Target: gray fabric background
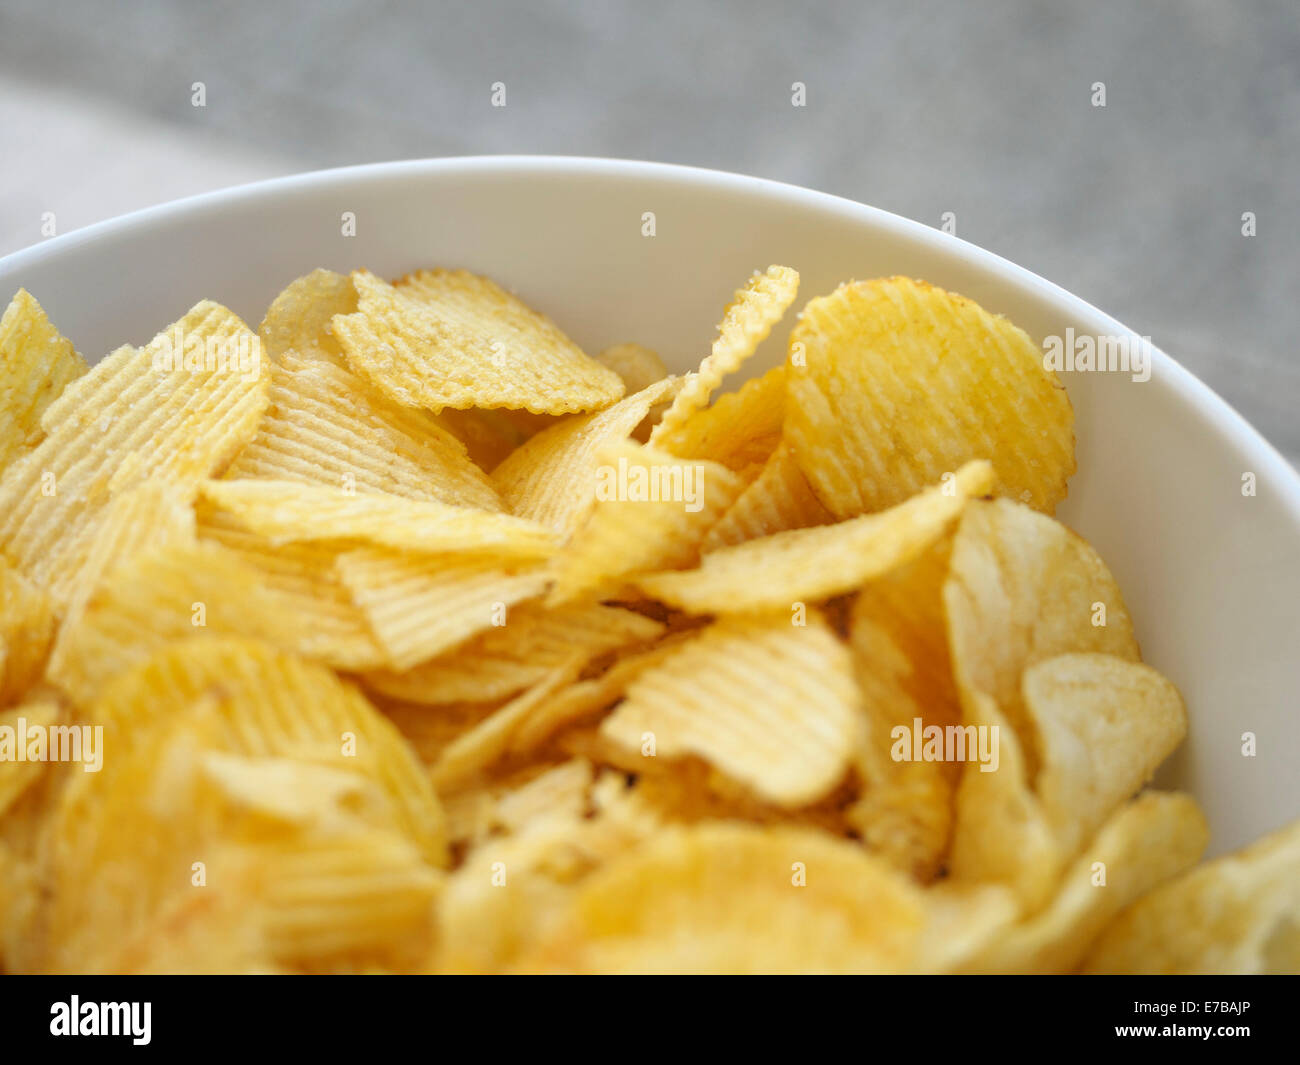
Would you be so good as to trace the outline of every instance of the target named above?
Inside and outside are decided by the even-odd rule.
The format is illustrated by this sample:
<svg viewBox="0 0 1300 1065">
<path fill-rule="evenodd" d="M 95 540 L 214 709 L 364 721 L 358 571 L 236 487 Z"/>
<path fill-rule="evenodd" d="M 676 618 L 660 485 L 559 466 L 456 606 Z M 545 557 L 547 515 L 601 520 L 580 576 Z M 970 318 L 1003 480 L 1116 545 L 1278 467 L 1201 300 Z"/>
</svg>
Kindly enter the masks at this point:
<svg viewBox="0 0 1300 1065">
<path fill-rule="evenodd" d="M 1293 0 L 1114 2 L 849 3 L 725 2 L 598 3 L 594 0 L 420 5 L 343 0 L 297 7 L 266 2 L 194 4 L 0 0 L 0 255 L 41 239 L 41 214 L 54 211 L 60 233 L 128 210 L 225 185 L 308 169 L 394 158 L 508 152 L 620 156 L 693 164 L 761 175 L 843 195 L 938 226 L 944 211 L 956 212 L 957 233 L 1063 285 L 1152 338 L 1232 402 L 1293 460 L 1300 456 L 1297 253 L 1300 158 L 1300 6 Z M 506 83 L 508 107 L 490 107 L 490 85 Z M 807 107 L 790 106 L 793 81 L 807 83 Z M 194 81 L 207 84 L 207 107 L 190 106 Z M 1258 235 L 1242 237 L 1242 212 L 1256 212 Z M 1107 107 L 1091 106 L 1092 83 L 1105 82 Z"/>
</svg>

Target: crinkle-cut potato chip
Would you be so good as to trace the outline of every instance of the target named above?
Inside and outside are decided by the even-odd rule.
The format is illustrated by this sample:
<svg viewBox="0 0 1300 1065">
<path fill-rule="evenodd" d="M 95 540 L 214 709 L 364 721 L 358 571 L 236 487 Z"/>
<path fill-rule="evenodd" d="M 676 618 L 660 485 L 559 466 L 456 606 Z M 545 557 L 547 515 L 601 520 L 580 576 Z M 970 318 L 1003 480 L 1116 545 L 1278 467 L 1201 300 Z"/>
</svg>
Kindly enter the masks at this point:
<svg viewBox="0 0 1300 1065">
<path fill-rule="evenodd" d="M 958 696 L 952 681 L 941 597 L 951 544 L 943 539 L 906 565 L 862 587 L 852 607 L 849 640 L 865 718 L 862 746 L 855 763 L 862 780 L 863 793 L 847 813 L 867 847 L 923 882 L 936 876 L 947 850 L 955 788 L 961 772 L 960 763 L 924 758 L 925 750 L 914 750 L 917 720 L 923 730 L 959 724 L 961 713 Z M 908 741 L 900 751 L 899 739 Z"/>
<path fill-rule="evenodd" d="M 664 625 L 635 611 L 596 603 L 579 603 L 550 609 L 536 603 L 523 603 L 507 613 L 505 625 L 493 627 L 446 654 L 399 673 L 387 670 L 367 672 L 361 679 L 369 689 L 406 702 L 431 705 L 508 698 L 535 683 L 579 649 L 593 657 L 624 646 L 651 642 L 664 632 Z"/>
<path fill-rule="evenodd" d="M 518 971 L 810 973 L 835 972 L 896 972 L 912 968 L 927 916 L 919 890 L 854 844 L 805 830 L 760 828 L 741 824 L 707 824 L 667 831 L 595 873 L 580 886 L 570 909 L 547 940 L 515 962 Z"/>
<path fill-rule="evenodd" d="M 1021 682 L 1023 699 L 1036 734 L 1040 765 L 1035 787 L 1050 827 L 1065 852 L 1069 853 L 1104 820 L 1111 810 L 1145 784 L 1187 733 L 1187 716 L 1181 697 L 1171 681 L 1146 665 L 1100 654 L 1069 654 L 1045 660 L 1025 670 Z"/>
<path fill-rule="evenodd" d="M 244 635 L 292 649 L 298 640 L 297 621 L 262 583 L 259 573 L 216 544 L 181 542 L 143 550 L 111 572 L 60 634 L 56 655 L 49 668 L 49 679 L 79 705 L 88 705 L 108 680 L 147 660 L 161 648 L 176 640 Z"/>
<path fill-rule="evenodd" d="M 528 440 L 493 470 L 492 480 L 510 513 L 547 525 L 566 537 L 579 525 L 596 501 L 596 473 L 602 448 L 627 438 L 655 404 L 672 396 L 682 386 L 679 378 L 669 378 L 654 384 L 602 411 L 566 419 Z"/>
<path fill-rule="evenodd" d="M 781 443 L 769 457 L 756 478 L 748 484 L 730 508 L 709 531 L 704 540 L 703 550 L 708 552 L 779 532 L 821 525 L 831 521 L 831 515 L 815 497 L 787 444 Z"/>
<path fill-rule="evenodd" d="M 644 594 L 697 614 L 789 609 L 796 603 L 823 600 L 851 590 L 911 560 L 942 536 L 970 499 L 987 493 L 993 481 L 992 469 L 987 462 L 971 462 L 939 484 L 888 510 L 832 525 L 782 532 L 704 554 L 697 569 L 644 576 L 633 581 Z"/>
<path fill-rule="evenodd" d="M 500 701 L 447 704 L 434 708 L 416 704 L 394 702 L 379 696 L 374 699 L 377 706 L 402 734 L 423 764 L 430 767 L 436 764 L 443 752 L 454 740 L 497 711 L 504 704 Z"/>
<path fill-rule="evenodd" d="M 62 723 L 62 710 L 55 700 L 41 698 L 0 712 L 0 819 L 43 775 L 51 758 L 50 743 L 63 743 L 63 738 L 51 732 Z M 34 761 L 29 756 L 28 751 L 45 756 Z M 39 736 L 38 745 L 33 749 L 30 740 Z"/>
<path fill-rule="evenodd" d="M 1022 703 L 1020 688 L 1022 671 L 1037 662 L 1060 654 L 1096 652 L 1136 662 L 1140 656 L 1132 625 L 1118 587 L 1106 566 L 1090 545 L 1055 520 L 1014 502 L 1000 499 L 967 507 L 957 528 L 944 597 L 954 674 L 959 685 L 988 693 L 1021 735 L 1031 783 L 1037 771 L 1038 757 L 1034 732 Z"/>
<path fill-rule="evenodd" d="M 51 323 L 39 303 L 24 289 L 19 289 L 0 319 L 0 472 L 36 446 L 43 436 L 41 421 L 44 411 L 66 386 L 86 372 L 87 367 L 72 345 Z"/>
<path fill-rule="evenodd" d="M 1194 864 L 1203 852 L 1209 835 L 1204 817 L 1192 797 L 1175 793 L 1147 792 L 1116 810 L 1063 874 L 1047 907 L 1019 923 L 1010 923 L 979 952 L 962 964 L 965 971 L 1003 973 L 1048 973 L 1073 971 L 1100 930 L 1130 902 Z"/>
<path fill-rule="evenodd" d="M 258 330 L 267 354 L 278 360 L 291 350 L 301 356 L 324 359 L 345 367 L 344 355 L 331 325 L 333 316 L 357 313 L 358 296 L 350 278 L 326 269 L 317 269 L 291 283 L 270 304 Z"/>
<path fill-rule="evenodd" d="M 426 412 L 410 410 L 394 403 L 344 367 L 290 351 L 270 371 L 270 406 L 257 428 L 257 434 L 237 456 L 226 474 L 227 479 L 262 479 L 285 480 L 491 510 L 503 509 L 493 486 L 454 434 Z"/>
<path fill-rule="evenodd" d="M 545 564 L 522 563 L 517 566 L 492 558 L 439 554 L 412 554 L 384 548 L 360 548 L 341 553 L 336 566 L 343 582 L 366 617 L 392 668 L 401 671 L 433 658 L 508 618 L 508 607 L 541 595 L 548 580 Z"/>
<path fill-rule="evenodd" d="M 859 739 L 860 706 L 849 654 L 815 611 L 797 625 L 788 611 L 766 616 L 731 616 L 718 621 L 630 683 L 624 702 L 601 724 L 601 734 L 628 749 L 668 759 L 692 755 L 701 757 L 763 798 L 782 806 L 795 807 L 812 803 L 832 789 L 844 775 Z"/>
<path fill-rule="evenodd" d="M 73 597 L 75 576 L 111 496 L 152 478 L 186 484 L 219 473 L 253 434 L 268 402 L 267 376 L 254 354 L 261 345 L 232 312 L 205 300 L 143 349 L 121 348 L 69 385 L 43 414 L 44 440 L 0 478 L 0 549 L 60 605 Z"/>
<path fill-rule="evenodd" d="M 678 458 L 651 447 L 624 440 L 605 446 L 597 455 L 596 502 L 579 528 L 550 563 L 554 582 L 547 601 L 555 605 L 616 590 L 627 577 L 646 572 L 680 568 L 697 563 L 701 541 L 737 498 L 744 484 L 738 476 L 719 464 Z"/>
<path fill-rule="evenodd" d="M 57 621 L 50 599 L 0 556 L 0 708 L 7 706 L 21 698 L 26 691 L 38 681 L 44 670 L 55 632 Z"/>
<path fill-rule="evenodd" d="M 619 376 L 582 352 L 548 317 L 531 309 L 490 280 L 462 270 L 419 271 L 392 286 L 363 269 L 351 275 L 359 297 L 359 313 L 334 317 L 333 328 L 350 366 L 399 404 L 428 410 L 507 407 L 545 414 L 562 414 L 601 409 L 623 397 L 623 385 Z"/>
<path fill-rule="evenodd" d="M 199 539 L 220 545 L 257 573 L 260 584 L 275 597 L 296 634 L 290 649 L 339 669 L 360 670 L 376 668 L 388 662 L 366 618 L 343 583 L 337 569 L 338 545 L 298 541 L 276 546 L 242 526 L 234 517 L 200 500 L 196 508 Z"/>
<path fill-rule="evenodd" d="M 448 505 L 430 500 L 414 500 L 384 493 L 359 493 L 341 488 L 281 480 L 209 480 L 200 485 L 203 496 L 276 546 L 292 542 L 342 540 L 413 551 L 482 554 L 505 559 L 541 559 L 552 555 L 558 537 L 545 526 L 503 513 Z"/>
<path fill-rule="evenodd" d="M 1155 888 L 1134 902 L 1104 929 L 1081 966 L 1083 972 L 1115 974 L 1227 975 L 1294 974 L 1300 971 L 1300 820 L 1266 836 L 1238 852 L 1215 859 Z"/>
<path fill-rule="evenodd" d="M 786 398 L 787 367 L 779 364 L 759 377 L 748 380 L 736 391 L 718 396 L 710 406 L 699 409 L 676 427 L 661 433 L 656 446 L 680 456 L 716 461 L 738 472 L 751 465 L 764 463 L 781 440 Z"/>
<path fill-rule="evenodd" d="M 698 411 L 706 407 L 713 393 L 727 375 L 735 371 L 751 356 L 792 304 L 798 291 L 799 274 L 788 267 L 772 265 L 763 274 L 755 274 L 743 289 L 737 290 L 733 300 L 726 309 L 710 353 L 702 362 L 698 371 L 687 375 L 685 383 L 651 435 L 649 443 L 660 446 Z"/>
<path fill-rule="evenodd" d="M 669 376 L 668 369 L 655 351 L 635 343 L 625 343 L 605 349 L 596 356 L 596 360 L 617 374 L 623 380 L 626 394 L 632 395 Z"/>
<path fill-rule="evenodd" d="M 808 302 L 791 336 L 785 434 L 818 497 L 837 517 L 846 518 L 895 506 L 946 471 L 978 457 L 992 460 L 998 476 L 996 492 L 1050 513 L 1066 493 L 1066 483 L 1075 470 L 1072 406 L 1060 381 L 1044 365 L 1042 353 L 1022 330 L 963 297 L 908 278 L 896 277 L 844 284 L 832 294 Z"/>
</svg>

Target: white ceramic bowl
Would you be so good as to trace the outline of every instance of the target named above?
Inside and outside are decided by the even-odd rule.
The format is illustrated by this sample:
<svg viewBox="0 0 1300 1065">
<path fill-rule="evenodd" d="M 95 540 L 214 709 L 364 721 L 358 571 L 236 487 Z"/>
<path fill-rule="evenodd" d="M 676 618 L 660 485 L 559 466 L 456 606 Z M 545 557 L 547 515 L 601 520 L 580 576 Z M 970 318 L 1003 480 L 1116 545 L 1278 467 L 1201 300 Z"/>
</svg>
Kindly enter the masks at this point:
<svg viewBox="0 0 1300 1065">
<path fill-rule="evenodd" d="M 1036 340 L 1051 334 L 1121 335 L 1129 331 L 1088 304 L 995 255 L 916 223 L 838 198 L 748 177 L 641 162 L 537 157 L 489 157 L 382 164 L 308 174 L 200 196 L 79 230 L 0 260 L 0 297 L 28 287 L 83 354 L 93 359 L 124 342 L 142 343 L 202 297 L 223 301 L 255 327 L 268 301 L 286 282 L 318 265 L 344 271 L 363 265 L 390 277 L 427 265 L 461 266 L 489 274 L 550 314 L 588 351 L 631 339 L 656 348 L 674 371 L 693 367 L 708 349 L 720 309 L 750 271 L 779 261 L 802 272 L 801 299 L 827 292 L 842 280 L 888 274 L 914 275 L 971 297 L 1022 325 Z M 1122 374 L 1064 374 L 1077 417 L 1079 471 L 1059 516 L 1093 543 L 1115 572 L 1134 617 L 1145 658 L 1177 681 L 1189 705 L 1191 734 L 1161 779 L 1192 790 L 1208 810 L 1215 853 L 1237 846 L 1300 815 L 1300 477 L 1239 415 L 1172 360 L 1156 351 L 1150 380 L 1139 384 Z M 765 369 L 784 353 L 784 330 L 768 341 L 752 369 Z M 1257 755 L 1242 756 L 1242 733 L 1257 736 Z M 1242 496 L 1242 476 L 1254 472 L 1258 494 Z M 355 236 L 342 235 L 344 211 L 355 214 Z M 642 236 L 644 213 L 654 212 L 655 236 Z"/>
</svg>

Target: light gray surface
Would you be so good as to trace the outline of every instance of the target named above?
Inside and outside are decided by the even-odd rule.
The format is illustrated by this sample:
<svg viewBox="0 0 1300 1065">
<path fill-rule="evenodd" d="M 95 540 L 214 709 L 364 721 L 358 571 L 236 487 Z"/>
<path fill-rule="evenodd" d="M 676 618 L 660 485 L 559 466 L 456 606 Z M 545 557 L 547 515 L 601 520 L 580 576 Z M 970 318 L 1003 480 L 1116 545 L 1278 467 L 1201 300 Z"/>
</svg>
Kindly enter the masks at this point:
<svg viewBox="0 0 1300 1065">
<path fill-rule="evenodd" d="M 566 1 L 409 6 L 355 0 L 294 7 L 263 2 L 186 5 L 0 0 L 0 124 L 6 143 L 0 175 L 0 254 L 39 240 L 43 212 L 54 212 L 59 232 L 142 206 L 238 182 L 314 168 L 396 158 L 506 152 L 600 155 L 653 159 L 752 173 L 843 195 L 935 225 L 954 211 L 958 235 L 1006 256 L 1098 305 L 1170 352 L 1234 404 L 1294 461 L 1300 455 L 1297 212 L 1300 165 L 1300 9 L 1293 0 L 1231 4 L 1206 0 L 1080 4 L 1059 11 L 1043 3 L 809 4 L 762 2 L 615 4 Z M 795 80 L 807 85 L 807 107 L 790 105 Z M 1258 235 L 1241 236 L 1244 211 L 1256 212 Z M 491 107 L 491 86 L 505 82 L 507 107 Z M 195 81 L 206 83 L 207 107 L 190 105 Z M 1107 107 L 1090 102 L 1097 81 L 1106 83 Z"/>
</svg>

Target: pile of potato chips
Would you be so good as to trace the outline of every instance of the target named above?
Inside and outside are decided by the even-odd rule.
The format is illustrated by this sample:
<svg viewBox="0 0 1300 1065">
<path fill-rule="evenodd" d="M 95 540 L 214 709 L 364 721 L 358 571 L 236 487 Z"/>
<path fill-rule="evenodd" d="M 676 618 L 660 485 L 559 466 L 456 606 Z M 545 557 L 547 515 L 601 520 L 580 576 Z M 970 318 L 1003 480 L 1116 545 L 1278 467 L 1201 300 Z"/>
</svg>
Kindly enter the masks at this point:
<svg viewBox="0 0 1300 1065">
<path fill-rule="evenodd" d="M 904 277 L 850 283 L 803 306 L 783 365 L 718 395 L 795 302 L 799 275 L 775 265 L 737 291 L 697 372 L 670 377 L 656 354 L 631 342 L 590 358 L 550 320 L 489 280 L 462 271 L 424 270 L 391 284 L 368 272 L 308 274 L 274 299 L 256 335 L 227 308 L 203 301 L 144 348 L 122 347 L 89 368 L 23 290 L 0 322 L 0 969 L 13 972 L 1253 972 L 1300 970 L 1300 824 L 1199 869 L 1207 827 L 1191 797 L 1143 788 L 1187 730 L 1176 688 L 1142 662 L 1120 591 L 1097 553 L 1050 516 L 1075 468 L 1072 411 L 1065 391 L 1024 332 L 966 299 Z"/>
</svg>

